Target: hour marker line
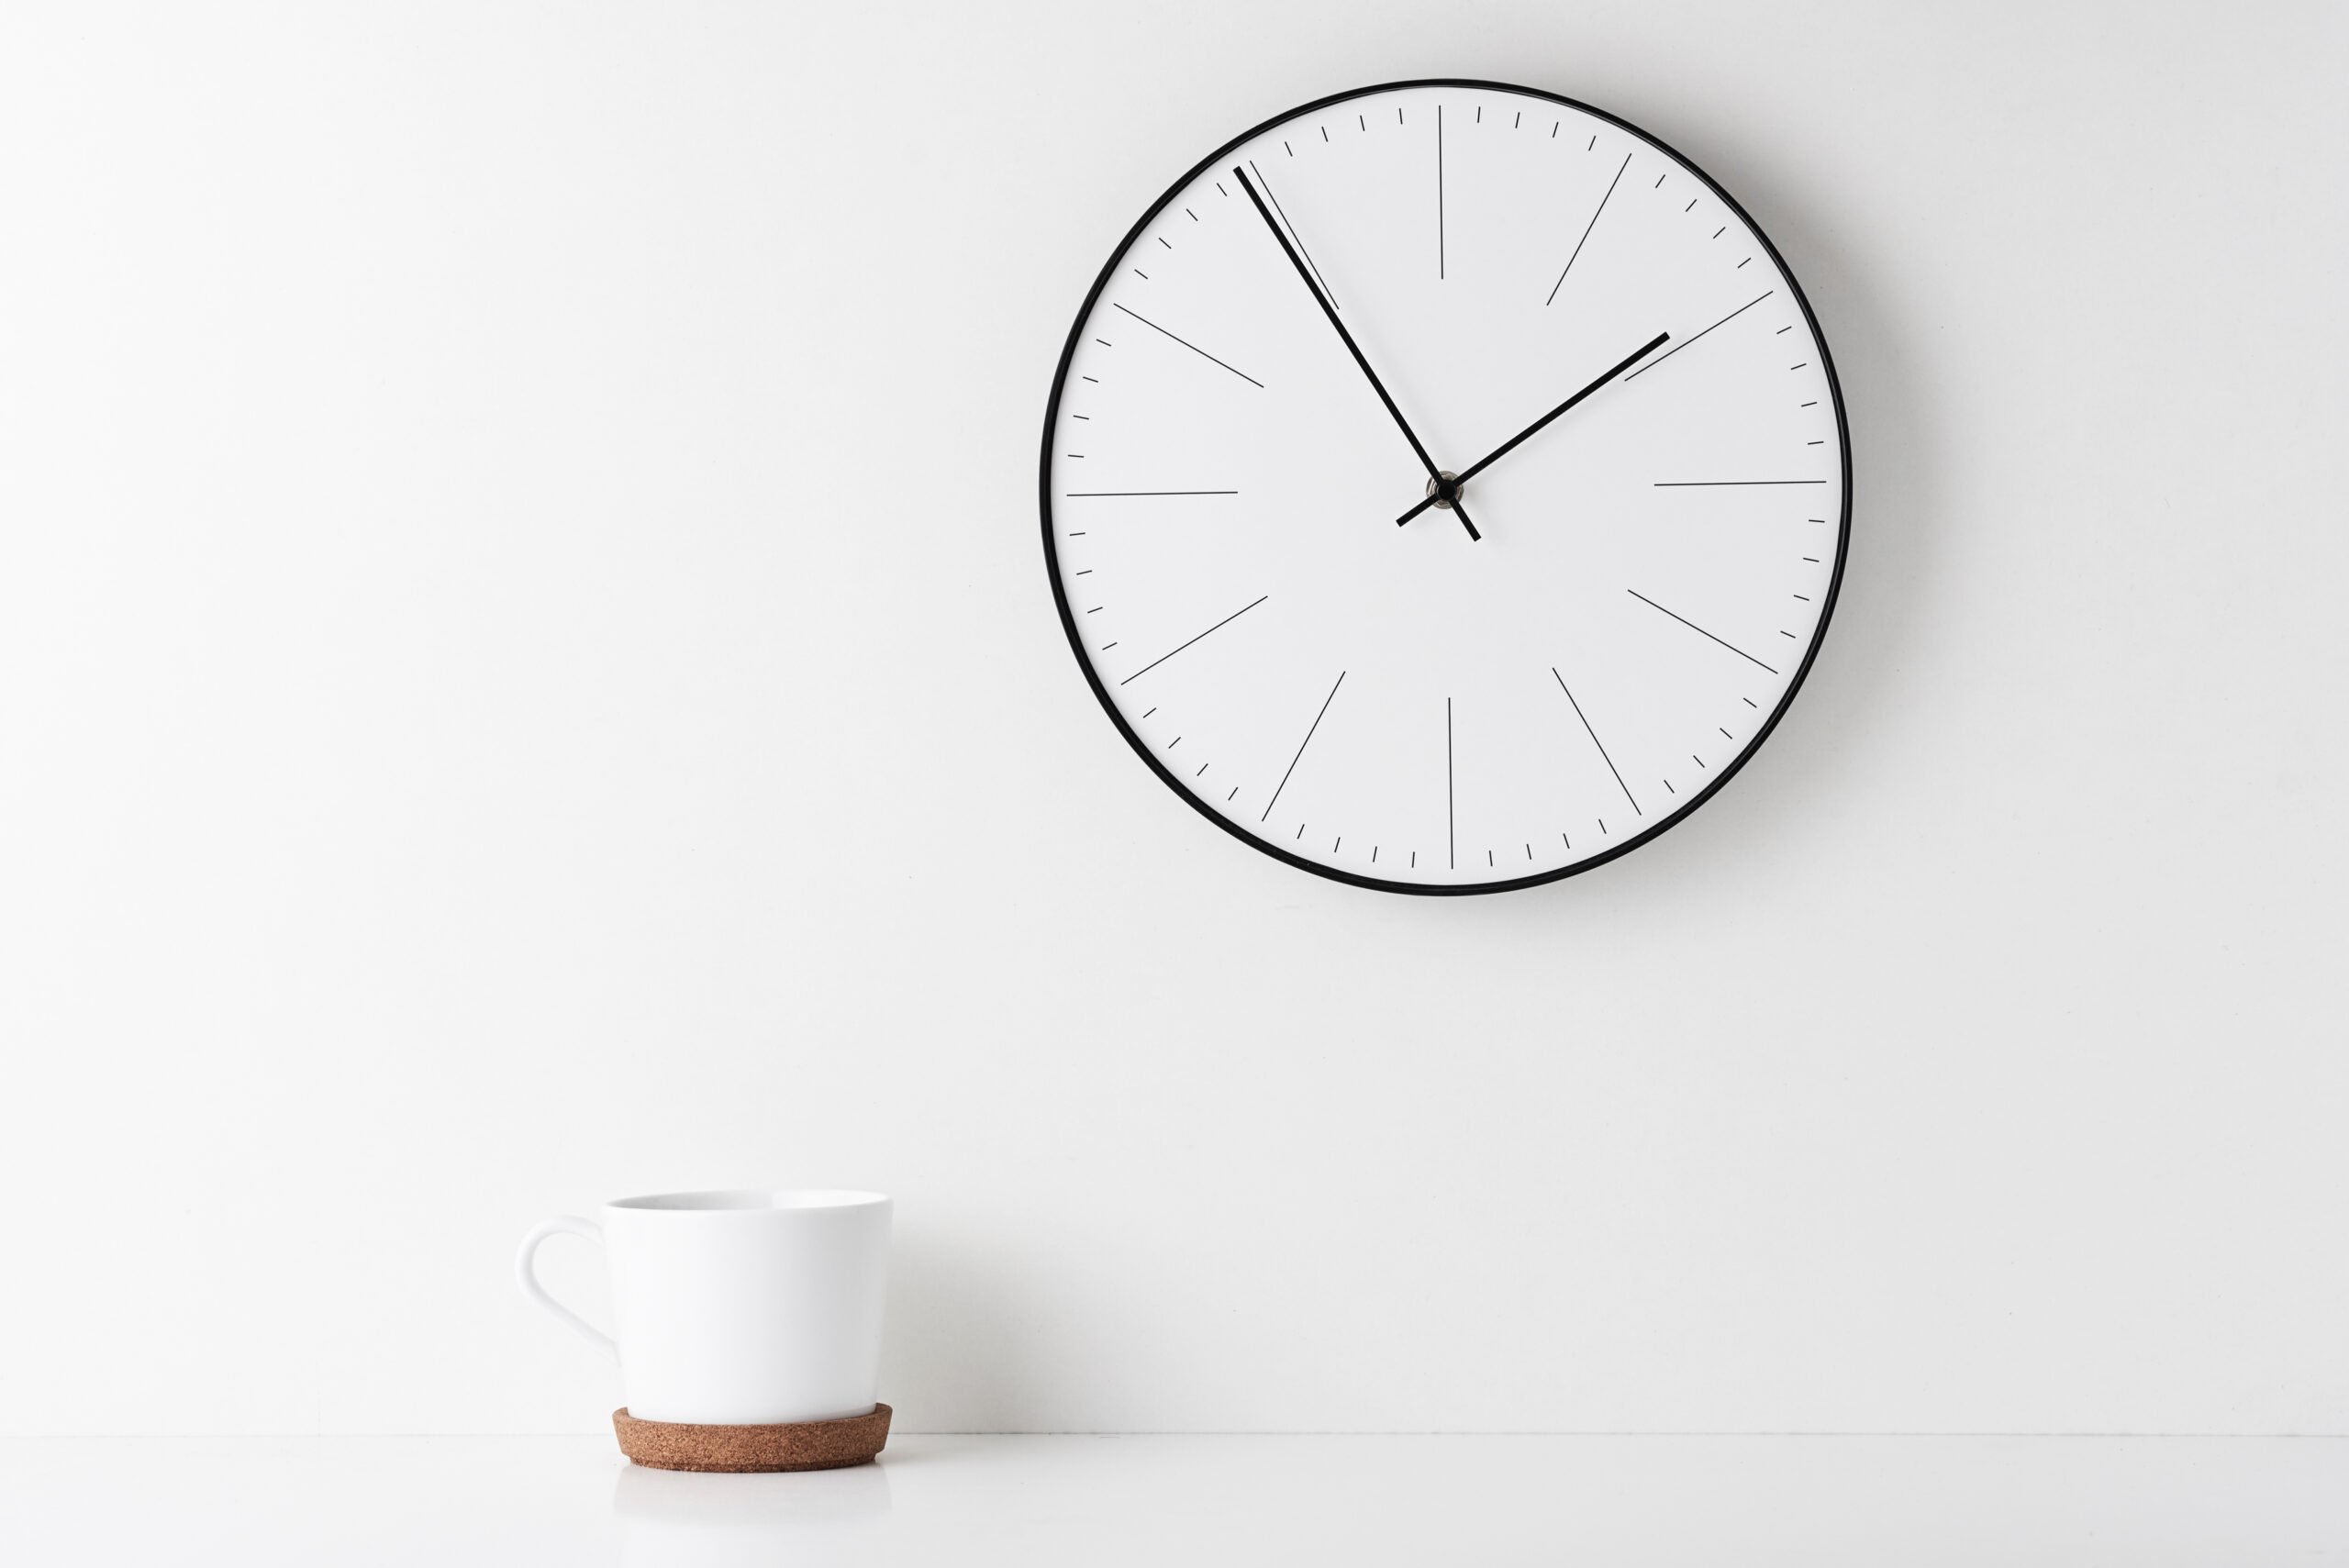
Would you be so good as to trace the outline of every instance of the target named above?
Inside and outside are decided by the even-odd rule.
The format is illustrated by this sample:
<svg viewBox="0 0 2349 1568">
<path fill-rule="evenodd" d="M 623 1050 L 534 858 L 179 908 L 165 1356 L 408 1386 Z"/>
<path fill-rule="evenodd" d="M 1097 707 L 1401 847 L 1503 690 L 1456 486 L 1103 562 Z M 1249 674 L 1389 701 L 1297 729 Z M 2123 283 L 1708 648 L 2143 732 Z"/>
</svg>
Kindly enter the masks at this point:
<svg viewBox="0 0 2349 1568">
<path fill-rule="evenodd" d="M 1345 676 L 1342 670 L 1320 708 L 1287 769 L 1260 817 L 1260 823 L 1266 819 L 1293 773 L 1328 709 Z M 1299 830 L 1301 836 L 1302 824 Z"/>
<path fill-rule="evenodd" d="M 1275 242 L 1376 395 L 1431 479 L 1439 479 L 1438 467 L 1376 374 L 1333 306 L 1325 295 L 1244 169 L 1235 166 L 1233 172 Z M 1472 540 L 1481 538 L 1460 498 L 1455 495 L 1453 507 Z"/>
<path fill-rule="evenodd" d="M 1787 480 L 1690 482 L 1657 482 L 1654 487 L 1702 487 L 1776 485 L 1820 484 L 1827 483 L 1826 479 L 1794 479 Z"/>
<path fill-rule="evenodd" d="M 1325 295 L 1329 297 L 1333 308 L 1341 308 L 1328 284 L 1292 221 L 1287 218 L 1268 180 L 1252 160 L 1249 165 L 1284 226 L 1320 285 Z"/>
<path fill-rule="evenodd" d="M 1443 280 L 1445 276 L 1442 106 L 1439 104 L 1436 112 L 1437 187 L 1439 228 L 1439 280 Z"/>
<path fill-rule="evenodd" d="M 1772 290 L 1739 307 L 1694 336 L 1687 339 L 1653 361 L 1625 377 L 1627 381 L 1645 373 L 1701 339 L 1711 331 L 1771 296 Z"/>
<path fill-rule="evenodd" d="M 1264 595 L 1208 628 L 1119 683 L 1121 687 L 1158 666 L 1180 652 L 1266 601 L 1269 595 Z"/>
<path fill-rule="evenodd" d="M 1200 490 L 1195 491 L 1125 492 L 1090 492 L 1064 493 L 1064 498 L 1095 498 L 1155 496 L 1228 495 L 1240 494 L 1235 490 Z"/>
<path fill-rule="evenodd" d="M 1673 619 L 1762 668 L 1775 675 L 1779 673 L 1774 668 L 1681 617 L 1633 590 L 1626 589 L 1628 593 Z"/>
<path fill-rule="evenodd" d="M 1553 666 L 1553 673 L 1577 716 L 1602 758 L 1609 767 L 1631 804 L 1634 806 L 1635 814 L 1643 815 L 1643 810 L 1640 808 L 1603 746 L 1599 741 L 1586 717 L 1579 707 L 1578 702 L 1573 697 L 1570 689 L 1566 687 L 1557 669 Z"/>
<path fill-rule="evenodd" d="M 1264 384 L 1146 318 L 1141 317 L 1121 305 L 1112 301 L 1114 306 L 1128 316 L 1207 359 L 1261 389 Z"/>
<path fill-rule="evenodd" d="M 1619 166 L 1618 172 L 1593 215 L 1569 260 L 1545 302 L 1545 306 L 1553 302 L 1557 292 L 1588 238 L 1627 167 L 1632 154 L 1627 152 L 1622 164 Z M 1595 147 L 1595 136 L 1592 142 Z"/>
<path fill-rule="evenodd" d="M 1453 699 L 1448 696 L 1446 702 L 1447 831 L 1449 868 L 1456 871 L 1455 799 L 1453 768 Z"/>
</svg>

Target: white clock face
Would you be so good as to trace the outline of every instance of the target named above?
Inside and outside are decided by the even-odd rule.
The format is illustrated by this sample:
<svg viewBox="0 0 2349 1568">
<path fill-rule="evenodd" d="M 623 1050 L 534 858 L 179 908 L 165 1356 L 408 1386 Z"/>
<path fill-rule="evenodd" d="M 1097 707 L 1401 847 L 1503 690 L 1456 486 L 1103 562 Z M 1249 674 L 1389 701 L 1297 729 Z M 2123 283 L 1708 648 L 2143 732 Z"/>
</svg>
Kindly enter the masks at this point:
<svg viewBox="0 0 2349 1568">
<path fill-rule="evenodd" d="M 1760 744 L 1806 672 L 1833 603 L 1847 527 L 1843 415 L 1823 340 L 1776 252 L 1718 185 L 1643 132 L 1571 102 L 1495 83 L 1436 83 L 1366 90 L 1289 115 L 1210 157 L 1148 214 L 1108 265 L 1072 334 L 1046 424 L 1042 482 L 1046 550 L 1071 639 L 1111 716 L 1162 777 L 1217 823 L 1306 870 L 1402 892 L 1475 893 L 1555 879 L 1624 852 L 1697 806 Z M 1441 474 L 1457 504 L 1419 509 Z"/>
</svg>

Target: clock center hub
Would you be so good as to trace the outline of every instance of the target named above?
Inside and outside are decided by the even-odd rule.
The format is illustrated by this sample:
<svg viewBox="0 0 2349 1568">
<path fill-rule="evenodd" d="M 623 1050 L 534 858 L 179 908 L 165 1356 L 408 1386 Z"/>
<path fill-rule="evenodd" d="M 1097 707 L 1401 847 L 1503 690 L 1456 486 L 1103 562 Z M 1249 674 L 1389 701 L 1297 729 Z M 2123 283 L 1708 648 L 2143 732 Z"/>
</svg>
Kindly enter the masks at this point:
<svg viewBox="0 0 2349 1568">
<path fill-rule="evenodd" d="M 1425 495 L 1431 498 L 1435 507 L 1448 510 L 1453 509 L 1454 499 L 1460 495 L 1460 485 L 1457 474 L 1452 471 L 1440 471 L 1439 474 L 1428 481 Z"/>
</svg>

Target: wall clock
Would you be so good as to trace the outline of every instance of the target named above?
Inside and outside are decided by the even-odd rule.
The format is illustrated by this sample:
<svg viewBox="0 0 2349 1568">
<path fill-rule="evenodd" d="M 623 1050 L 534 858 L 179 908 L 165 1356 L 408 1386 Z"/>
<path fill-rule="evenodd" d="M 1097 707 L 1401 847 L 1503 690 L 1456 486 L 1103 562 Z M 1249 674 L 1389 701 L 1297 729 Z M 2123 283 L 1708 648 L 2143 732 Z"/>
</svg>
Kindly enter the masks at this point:
<svg viewBox="0 0 2349 1568">
<path fill-rule="evenodd" d="M 1804 679 L 1834 606 L 1849 526 L 1849 467 L 1843 411 L 1826 346 L 1806 300 L 1775 249 L 1724 189 L 1658 139 L 1607 114 L 1550 94 L 1490 83 L 1434 80 L 1374 87 L 1314 103 L 1251 130 L 1202 161 L 1144 214 L 1098 275 L 1066 343 L 1047 410 L 1041 467 L 1042 529 L 1051 580 L 1072 649 L 1117 729 L 1167 784 L 1211 822 L 1293 866 L 1356 884 L 1416 895 L 1520 888 L 1586 871 L 1652 840 L 1712 796 L 1766 738 Z"/>
</svg>

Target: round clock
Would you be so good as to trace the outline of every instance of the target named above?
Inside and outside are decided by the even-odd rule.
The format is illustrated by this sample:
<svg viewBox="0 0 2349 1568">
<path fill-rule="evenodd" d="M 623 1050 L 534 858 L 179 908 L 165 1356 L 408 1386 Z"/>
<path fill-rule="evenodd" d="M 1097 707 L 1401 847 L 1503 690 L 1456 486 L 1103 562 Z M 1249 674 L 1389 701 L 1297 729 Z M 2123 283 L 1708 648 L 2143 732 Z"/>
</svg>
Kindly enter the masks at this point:
<svg viewBox="0 0 2349 1568">
<path fill-rule="evenodd" d="M 1208 820 L 1297 868 L 1396 893 L 1464 894 L 1522 887 L 1583 872 L 1650 840 L 1711 796 L 1768 736 L 1810 666 L 1835 600 L 1848 530 L 1849 468 L 1843 412 L 1825 342 L 1793 275 L 1749 217 L 1714 181 L 1653 137 L 1589 106 L 1520 86 L 1444 80 L 1379 86 L 1323 100 L 1264 124 L 1204 160 L 1144 214 L 1097 279 L 1063 352 L 1047 414 L 1041 467 L 1042 529 L 1052 586 L 1071 644 L 1099 701 L 1135 751 Z"/>
</svg>

